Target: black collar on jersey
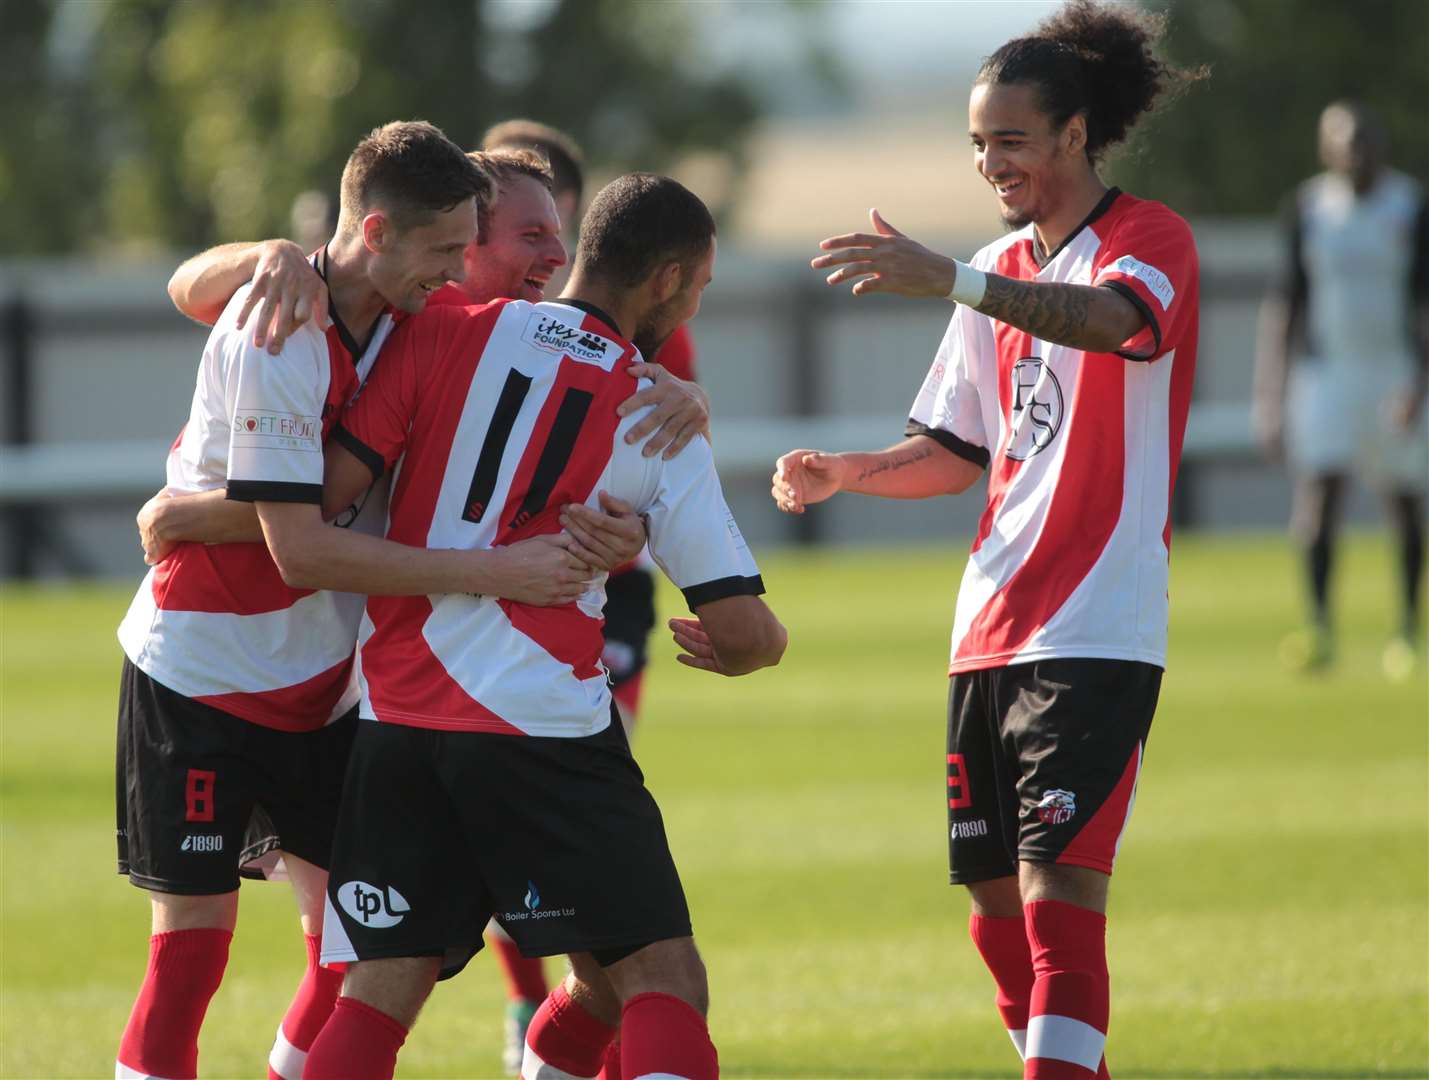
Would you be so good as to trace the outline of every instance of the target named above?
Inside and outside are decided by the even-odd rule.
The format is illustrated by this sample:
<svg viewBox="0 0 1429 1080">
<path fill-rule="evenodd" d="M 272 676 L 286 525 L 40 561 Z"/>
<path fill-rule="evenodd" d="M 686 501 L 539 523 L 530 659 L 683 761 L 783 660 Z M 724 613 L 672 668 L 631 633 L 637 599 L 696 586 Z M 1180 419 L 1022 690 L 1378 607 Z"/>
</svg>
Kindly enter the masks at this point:
<svg viewBox="0 0 1429 1080">
<path fill-rule="evenodd" d="M 343 321 L 331 299 L 331 293 L 329 288 L 329 314 L 343 346 L 349 352 L 352 364 L 357 365 L 371 340 L 386 309 L 385 304 L 369 328 L 361 345 Z M 315 270 L 326 284 L 328 280 L 326 269 L 329 257 L 328 248 L 325 244 L 320 251 L 313 254 L 311 262 Z"/>
<path fill-rule="evenodd" d="M 618 325 L 606 312 L 594 305 L 582 300 L 566 297 L 561 297 L 555 302 L 576 308 L 602 321 L 620 337 L 625 337 Z"/>
<path fill-rule="evenodd" d="M 1045 267 L 1053 261 L 1081 231 L 1092 224 L 1107 212 L 1115 201 L 1122 193 L 1118 187 L 1112 186 L 1085 219 L 1063 239 L 1056 249 L 1044 258 L 1037 257 L 1037 245 L 1035 231 L 1033 237 L 1033 255 L 1039 267 Z"/>
</svg>

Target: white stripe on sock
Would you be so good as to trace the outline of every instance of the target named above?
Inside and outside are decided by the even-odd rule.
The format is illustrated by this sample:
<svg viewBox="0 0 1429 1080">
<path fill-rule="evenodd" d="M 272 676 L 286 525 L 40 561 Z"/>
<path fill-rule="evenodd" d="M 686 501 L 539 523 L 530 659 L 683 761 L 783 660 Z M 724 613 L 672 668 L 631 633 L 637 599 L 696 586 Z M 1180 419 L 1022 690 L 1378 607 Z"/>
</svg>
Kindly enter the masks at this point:
<svg viewBox="0 0 1429 1080">
<path fill-rule="evenodd" d="M 1027 1030 L 1025 1029 L 1008 1029 L 1008 1034 L 1021 1059 L 1025 1061 L 1027 1054 Z"/>
<path fill-rule="evenodd" d="M 520 1080 L 594 1080 L 595 1073 L 585 1078 L 564 1071 L 546 1062 L 528 1044 L 526 1046 L 520 1072 Z"/>
<path fill-rule="evenodd" d="M 308 1052 L 299 1049 L 288 1041 L 280 1025 L 268 1059 L 269 1067 L 284 1080 L 300 1080 Z"/>
<path fill-rule="evenodd" d="M 164 1080 L 164 1078 L 157 1077 L 131 1068 L 116 1060 L 115 1076 L 116 1080 Z"/>
<path fill-rule="evenodd" d="M 1095 1072 L 1103 1056 L 1106 1035 L 1094 1027 L 1076 1019 L 1052 1014 L 1031 1016 L 1027 1032 L 1026 1061 L 1041 1058 L 1073 1063 Z"/>
<path fill-rule="evenodd" d="M 661 1072 L 659 1073 L 652 1073 L 642 1074 L 635 1080 L 689 1080 L 689 1078 L 669 1073 Z"/>
</svg>

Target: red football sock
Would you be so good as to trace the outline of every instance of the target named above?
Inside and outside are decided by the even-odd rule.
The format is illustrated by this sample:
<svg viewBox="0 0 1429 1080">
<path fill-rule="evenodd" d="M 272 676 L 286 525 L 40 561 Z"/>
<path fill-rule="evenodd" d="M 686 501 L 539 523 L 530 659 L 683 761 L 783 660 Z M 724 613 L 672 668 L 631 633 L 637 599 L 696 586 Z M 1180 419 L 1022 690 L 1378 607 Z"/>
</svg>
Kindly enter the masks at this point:
<svg viewBox="0 0 1429 1080">
<path fill-rule="evenodd" d="M 615 1031 L 570 997 L 563 984 L 558 984 L 537 1010 L 527 1030 L 526 1041 L 526 1056 L 522 1071 L 523 1077 L 536 1072 L 541 1065 L 548 1065 L 572 1077 L 593 1078 L 597 1076 Z"/>
<path fill-rule="evenodd" d="M 1098 1076 L 1107 1077 L 1103 1056 L 1109 1016 L 1109 984 L 1105 944 L 1106 917 L 1100 913 L 1061 901 L 1041 900 L 1025 905 L 1026 932 L 1031 946 L 1035 978 L 1030 1005 L 1024 1080 L 1087 1080 Z"/>
<path fill-rule="evenodd" d="M 541 1002 L 548 996 L 548 987 L 545 976 L 542 957 L 528 958 L 523 956 L 514 941 L 504 935 L 492 932 L 487 934 L 487 941 L 498 957 L 505 980 L 508 998 L 519 1001 Z"/>
<path fill-rule="evenodd" d="M 675 996 L 657 993 L 642 993 L 627 1000 L 622 1011 L 621 1032 L 621 1067 L 624 1080 L 632 1080 L 652 1074 L 683 1080 L 717 1080 L 719 1072 L 717 1055 L 709 1036 L 706 1021 L 693 1007 Z"/>
<path fill-rule="evenodd" d="M 970 915 L 969 930 L 970 936 L 994 979 L 997 990 L 995 1001 L 1005 1027 L 1020 1057 L 1025 1058 L 1028 1015 L 1035 975 L 1024 917 L 992 917 L 975 914 Z"/>
<path fill-rule="evenodd" d="M 339 996 L 327 1021 L 308 1052 L 303 1074 L 304 1080 L 391 1080 L 395 1069 L 397 1055 L 408 1033 L 407 1029 L 392 1017 L 354 998 Z"/>
<path fill-rule="evenodd" d="M 307 966 L 304 976 L 282 1022 L 269 1057 L 269 1080 L 300 1080 L 307 1052 L 330 1014 L 341 989 L 344 972 L 320 964 L 321 935 L 305 935 Z"/>
<path fill-rule="evenodd" d="M 614 1037 L 606 1048 L 601 1070 L 595 1080 L 622 1080 L 621 1069 L 621 1041 L 618 1028 Z"/>
<path fill-rule="evenodd" d="M 227 961 L 232 934 L 228 929 L 203 928 L 167 932 L 151 936 L 147 971 L 125 1029 L 117 1055 L 117 1065 L 138 1074 L 184 1080 L 197 1077 L 198 1035 L 210 1000 L 220 984 Z"/>
</svg>

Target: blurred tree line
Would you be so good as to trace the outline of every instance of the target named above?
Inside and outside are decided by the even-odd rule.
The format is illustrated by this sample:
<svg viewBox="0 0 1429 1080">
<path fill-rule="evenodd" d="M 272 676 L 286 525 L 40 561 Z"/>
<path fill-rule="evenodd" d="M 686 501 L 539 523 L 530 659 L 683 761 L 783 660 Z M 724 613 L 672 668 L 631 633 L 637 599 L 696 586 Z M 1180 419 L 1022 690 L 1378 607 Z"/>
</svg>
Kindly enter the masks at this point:
<svg viewBox="0 0 1429 1080">
<path fill-rule="evenodd" d="M 1316 141 L 1318 116 L 1327 103 L 1341 97 L 1356 97 L 1377 110 L 1390 132 L 1392 165 L 1429 183 L 1429 0 L 1155 0 L 1143 0 L 1145 6 L 1171 16 L 1163 55 L 1184 68 L 1210 65 L 1209 79 L 1189 87 L 1182 98 L 1145 122 L 1132 145 L 1112 165 L 1117 182 L 1143 196 L 1161 199 L 1186 214 L 1262 214 L 1275 210 L 1295 182 L 1320 170 Z"/>
<path fill-rule="evenodd" d="M 172 0 L 6 0 L 0 63 L 5 118 L 0 133 L 0 248 L 5 254 L 52 253 L 120 246 L 199 246 L 213 241 L 288 234 L 293 197 L 312 187 L 333 193 L 351 145 L 370 128 L 393 119 L 427 118 L 463 146 L 473 147 L 490 123 L 526 115 L 566 129 L 582 143 L 596 169 L 665 169 L 692 152 L 714 157 L 730 184 L 712 198 L 716 209 L 736 196 L 746 141 L 762 109 L 757 90 L 739 69 L 712 70 L 698 58 L 700 26 L 690 5 L 632 0 L 245 0 L 241 3 L 176 2 Z M 812 79 L 832 79 L 828 57 L 812 44 L 803 55 Z"/>
</svg>

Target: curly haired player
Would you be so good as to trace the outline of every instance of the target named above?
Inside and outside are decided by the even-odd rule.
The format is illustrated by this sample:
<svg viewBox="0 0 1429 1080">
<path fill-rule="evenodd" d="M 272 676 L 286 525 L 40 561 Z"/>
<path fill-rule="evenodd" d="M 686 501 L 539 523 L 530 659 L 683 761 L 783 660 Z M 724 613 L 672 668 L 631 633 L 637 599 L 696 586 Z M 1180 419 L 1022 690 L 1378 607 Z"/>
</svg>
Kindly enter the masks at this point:
<svg viewBox="0 0 1429 1080">
<path fill-rule="evenodd" d="M 1118 843 L 1132 805 L 1165 660 L 1170 499 L 1191 395 L 1198 330 L 1198 265 L 1191 230 L 1171 209 L 1106 187 L 1097 164 L 1165 90 L 1198 74 L 1171 71 L 1152 54 L 1161 24 L 1126 7 L 1074 0 L 1028 35 L 1006 43 L 984 62 L 972 87 L 968 117 L 975 167 L 993 188 L 1010 233 L 962 263 L 927 250 L 871 212 L 874 230 L 826 239 L 813 267 L 831 269 L 829 284 L 854 281 L 853 292 L 950 299 L 957 304 L 900 444 L 872 454 L 794 450 L 779 460 L 772 491 L 781 509 L 796 513 L 843 490 L 898 499 L 964 492 L 986 471 L 987 502 L 959 592 L 952 636 L 947 761 L 951 880 L 972 894 L 970 933 L 996 982 L 999 1011 L 1031 1079 L 1108 1076 L 1103 1056 L 1110 1008 L 1105 939 L 1107 890 Z"/>
</svg>

